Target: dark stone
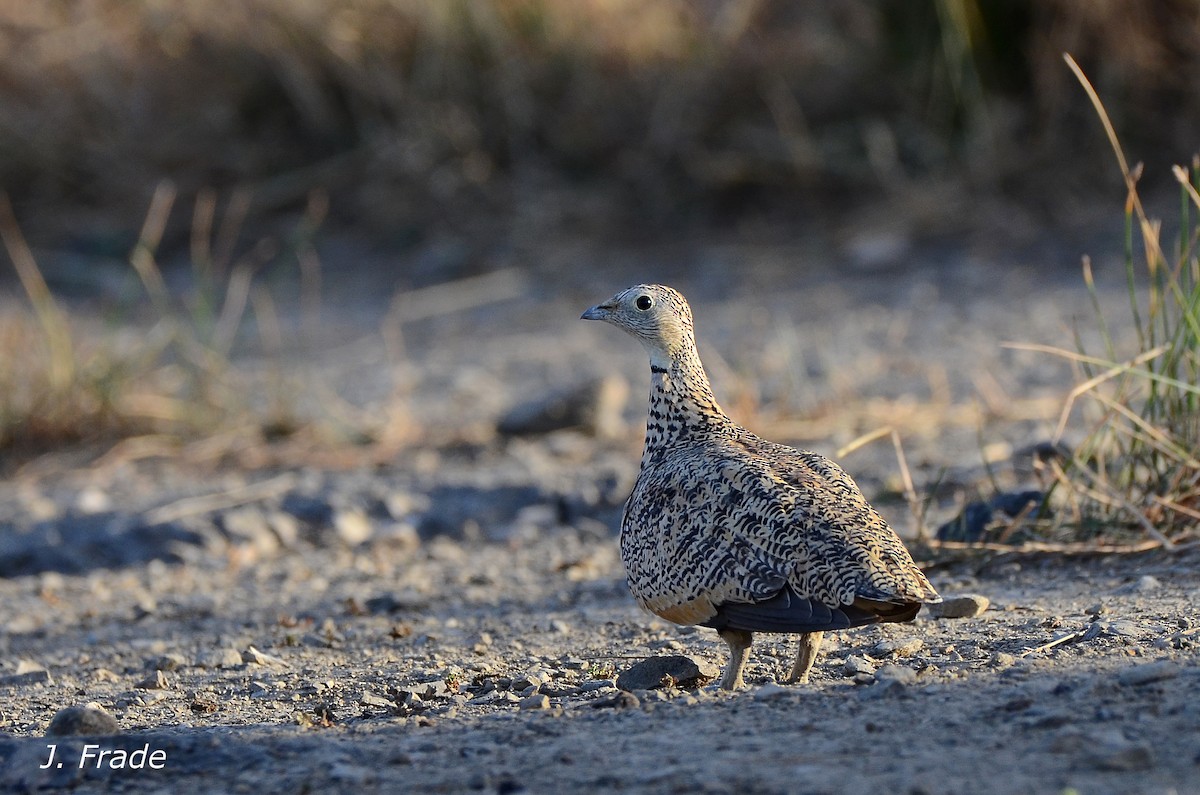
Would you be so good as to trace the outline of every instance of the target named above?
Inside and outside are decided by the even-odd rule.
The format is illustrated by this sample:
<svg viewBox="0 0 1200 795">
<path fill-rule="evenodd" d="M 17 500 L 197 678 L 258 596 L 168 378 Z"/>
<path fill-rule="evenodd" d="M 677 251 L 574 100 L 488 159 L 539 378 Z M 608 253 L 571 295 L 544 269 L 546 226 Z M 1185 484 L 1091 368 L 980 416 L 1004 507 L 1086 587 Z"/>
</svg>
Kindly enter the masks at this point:
<svg viewBox="0 0 1200 795">
<path fill-rule="evenodd" d="M 698 688 L 718 677 L 719 669 L 703 660 L 681 655 L 673 655 L 647 658 L 618 675 L 616 682 L 617 687 L 624 691 L 651 690 L 663 687 L 677 687 L 690 690 Z"/>
<path fill-rule="evenodd" d="M 118 734 L 120 729 L 116 719 L 97 704 L 67 707 L 58 711 L 52 719 L 46 731 L 46 736 L 104 736 Z"/>
</svg>

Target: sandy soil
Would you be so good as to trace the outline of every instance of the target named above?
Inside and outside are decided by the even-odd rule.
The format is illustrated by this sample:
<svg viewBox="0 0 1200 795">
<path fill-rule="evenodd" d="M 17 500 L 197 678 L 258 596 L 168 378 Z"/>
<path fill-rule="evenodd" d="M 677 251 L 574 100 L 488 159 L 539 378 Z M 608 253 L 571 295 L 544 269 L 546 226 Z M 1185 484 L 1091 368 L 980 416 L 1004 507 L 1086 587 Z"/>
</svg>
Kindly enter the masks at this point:
<svg viewBox="0 0 1200 795">
<path fill-rule="evenodd" d="M 964 268 L 960 251 L 908 272 L 787 270 L 804 252 L 711 249 L 695 268 L 656 269 L 638 255 L 576 282 L 543 277 L 511 299 L 427 316 L 407 325 L 405 370 L 391 371 L 371 330 L 385 307 L 367 305 L 359 318 L 332 298 L 333 330 L 312 375 L 347 387 L 361 406 L 392 398 L 400 384 L 411 419 L 437 441 L 373 466 L 279 466 L 251 471 L 182 461 L 110 459 L 96 467 L 65 454 L 28 465 L 0 486 L 0 619 L 0 790 L 228 791 L 484 792 L 1200 792 L 1200 603 L 1197 553 L 1079 556 L 981 553 L 951 559 L 923 557 L 933 582 L 946 597 L 980 593 L 991 602 L 984 614 L 833 633 L 808 686 L 779 686 L 795 640 L 765 635 L 756 642 L 742 693 L 668 687 L 621 694 L 614 677 L 649 656 L 686 655 L 709 667 L 723 665 L 725 649 L 712 632 L 671 626 L 638 611 L 625 589 L 615 541 L 615 523 L 636 468 L 645 366 L 639 350 L 614 330 L 575 321 L 581 309 L 642 277 L 675 281 L 694 301 L 702 349 L 727 408 L 767 434 L 827 452 L 886 422 L 900 428 L 920 488 L 949 472 L 963 486 L 935 504 L 935 518 L 948 518 L 981 479 L 980 440 L 1001 451 L 1042 440 L 1069 376 L 1059 363 L 998 346 L 1006 338 L 1063 344 L 1066 322 L 1086 304 L 1073 272 L 1031 262 Z M 605 374 L 619 374 L 630 390 L 605 438 L 570 429 L 525 436 L 498 435 L 497 422 L 516 405 L 541 401 Z M 843 462 L 903 533 L 914 523 L 894 494 L 898 467 L 886 441 L 849 454 Z M 91 702 L 115 719 L 118 733 L 100 737 L 45 736 L 57 712 Z M 117 751 L 161 751 L 162 768 L 112 768 Z"/>
</svg>

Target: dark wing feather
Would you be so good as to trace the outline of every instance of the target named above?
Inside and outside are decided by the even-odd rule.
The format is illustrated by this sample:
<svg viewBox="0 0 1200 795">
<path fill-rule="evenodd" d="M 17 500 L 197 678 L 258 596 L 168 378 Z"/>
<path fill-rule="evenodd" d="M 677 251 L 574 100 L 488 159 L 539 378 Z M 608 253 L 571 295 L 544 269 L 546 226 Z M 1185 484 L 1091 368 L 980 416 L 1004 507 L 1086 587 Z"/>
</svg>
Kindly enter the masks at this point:
<svg viewBox="0 0 1200 795">
<path fill-rule="evenodd" d="M 843 605 L 833 608 L 809 598 L 800 597 L 789 584 L 771 598 L 758 602 L 728 602 L 717 606 L 717 614 L 701 624 L 716 629 L 731 629 L 749 631 L 785 633 L 800 633 L 844 629 L 877 622 L 882 619 L 875 612 L 852 605 Z"/>
</svg>

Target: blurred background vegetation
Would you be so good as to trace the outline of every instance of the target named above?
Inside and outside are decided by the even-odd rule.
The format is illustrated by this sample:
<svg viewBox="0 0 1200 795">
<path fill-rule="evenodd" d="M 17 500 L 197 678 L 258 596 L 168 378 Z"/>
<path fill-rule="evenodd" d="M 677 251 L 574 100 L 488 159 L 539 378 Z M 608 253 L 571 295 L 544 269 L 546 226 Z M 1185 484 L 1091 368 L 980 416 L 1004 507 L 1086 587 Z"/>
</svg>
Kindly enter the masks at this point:
<svg viewBox="0 0 1200 795">
<path fill-rule="evenodd" d="M 560 277 L 566 251 L 668 240 L 817 240 L 817 248 L 841 231 L 896 223 L 928 251 L 947 238 L 996 233 L 982 260 L 990 269 L 1021 235 L 1056 239 L 1051 260 L 1074 266 L 1080 227 L 1119 232 L 1121 203 L 1135 340 L 1113 339 L 1097 307 L 1105 355 L 1065 354 L 1086 369 L 1072 399 L 1088 396 L 1102 411 L 1074 466 L 1081 506 L 1077 518 L 1134 519 L 1158 541 L 1200 516 L 1195 443 L 1200 293 L 1199 163 L 1190 160 L 1200 144 L 1200 0 L 836 0 L 293 0 L 0 0 L 0 238 L 12 266 L 0 268 L 0 462 L 79 443 L 116 441 L 122 458 L 171 455 L 200 444 L 187 458 L 269 463 L 262 450 L 291 440 L 302 458 L 332 444 L 372 448 L 381 461 L 423 433 L 404 401 L 418 379 L 405 369 L 400 317 L 418 302 L 426 316 L 514 296 L 528 273 Z M 292 373 L 281 361 L 310 341 L 321 307 L 350 270 L 387 272 L 343 291 L 387 311 L 381 333 L 392 391 L 381 400 L 349 402 L 303 367 Z M 1141 205 L 1169 196 L 1183 205 L 1177 247 Z M 1062 59 L 1072 53 L 1108 110 L 1108 128 Z M 246 338 L 255 338 L 268 366 L 241 366 L 231 354 Z M 894 269 L 914 258 L 905 243 L 897 256 L 862 256 Z M 1134 162 L 1113 170 L 1109 139 Z"/>
<path fill-rule="evenodd" d="M 251 221 L 303 210 L 319 190 L 335 222 L 387 244 L 405 245 L 443 226 L 501 230 L 579 227 L 640 236 L 763 213 L 781 218 L 844 208 L 865 198 L 918 196 L 925 185 L 948 181 L 981 194 L 1011 196 L 1054 218 L 1067 199 L 1106 189 L 1105 201 L 1122 195 L 1121 176 L 1104 167 L 1106 142 L 1060 54 L 1071 51 L 1105 98 L 1124 142 L 1156 174 L 1193 151 L 1200 122 L 1200 4 L 1192 0 L 928 0 L 842 0 L 823 3 L 753 0 L 253 0 L 221 4 L 208 0 L 0 0 L 0 183 L 30 241 L 126 255 L 157 183 L 170 178 L 185 206 L 206 190 L 233 197 Z"/>
</svg>

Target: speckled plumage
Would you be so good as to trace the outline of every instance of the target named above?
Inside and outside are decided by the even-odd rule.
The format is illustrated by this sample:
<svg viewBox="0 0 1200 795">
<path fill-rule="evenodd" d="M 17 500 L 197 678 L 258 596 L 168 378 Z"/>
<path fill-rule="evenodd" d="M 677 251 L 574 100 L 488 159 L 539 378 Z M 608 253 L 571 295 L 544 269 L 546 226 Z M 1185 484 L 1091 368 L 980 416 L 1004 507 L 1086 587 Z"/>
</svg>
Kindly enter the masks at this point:
<svg viewBox="0 0 1200 795">
<path fill-rule="evenodd" d="M 820 648 L 821 632 L 883 621 L 910 621 L 922 605 L 940 599 L 887 522 L 870 506 L 852 479 L 835 463 L 818 454 L 765 441 L 733 422 L 717 404 L 696 349 L 691 310 L 681 293 L 662 285 L 637 285 L 586 311 L 582 318 L 608 321 L 634 335 L 650 354 L 652 379 L 645 445 L 639 473 L 623 515 L 620 545 L 631 591 L 642 606 L 669 621 L 715 627 L 730 647 L 731 658 L 720 685 L 728 690 L 742 686 L 742 670 L 754 631 L 802 633 L 800 651 L 788 681 L 805 681 Z"/>
</svg>

